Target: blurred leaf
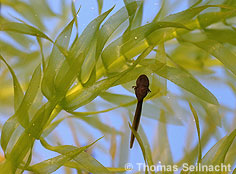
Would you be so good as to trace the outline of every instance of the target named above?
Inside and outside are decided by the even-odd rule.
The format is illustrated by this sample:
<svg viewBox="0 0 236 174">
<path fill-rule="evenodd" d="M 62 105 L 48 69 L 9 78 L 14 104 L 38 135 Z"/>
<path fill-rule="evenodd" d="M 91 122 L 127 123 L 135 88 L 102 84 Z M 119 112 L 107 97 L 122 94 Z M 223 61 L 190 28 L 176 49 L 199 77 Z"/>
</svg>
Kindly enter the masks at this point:
<svg viewBox="0 0 236 174">
<path fill-rule="evenodd" d="M 70 113 L 76 116 L 76 117 L 79 116 L 77 117 L 86 116 L 92 115 L 108 112 L 114 110 L 121 107 L 125 107 L 133 104 L 136 102 L 131 102 L 123 104 L 122 104 L 118 106 L 106 109 L 100 111 L 96 111 L 82 112 L 75 112 L 67 111 Z"/>
<path fill-rule="evenodd" d="M 31 4 L 26 3 L 22 1 L 15 1 L 13 2 L 11 4 L 11 1 L 8 5 L 18 12 L 26 19 L 31 23 L 35 25 L 43 30 L 45 30 L 45 26 L 44 26 L 42 21 L 38 13 L 34 11 L 36 10 L 34 9 L 33 9 Z M 44 12 L 44 10 L 46 11 L 47 7 L 46 9 L 47 5 L 46 4 L 43 5 L 46 5 L 43 9 Z M 39 8 L 39 7 L 40 6 L 36 7 Z"/>
<path fill-rule="evenodd" d="M 197 113 L 195 109 L 193 107 L 191 103 L 189 103 L 190 108 L 194 117 L 194 118 L 196 125 L 198 136 L 198 164 L 201 163 L 202 155 L 201 140 L 200 127 Z"/>
<path fill-rule="evenodd" d="M 36 11 L 37 14 L 36 15 L 40 17 L 42 16 L 49 17 L 55 17 L 59 14 L 54 13 L 52 9 L 51 9 L 47 0 L 41 0 L 40 2 L 38 1 L 30 0 L 30 5 L 32 9 L 33 6 L 33 10 Z"/>
<path fill-rule="evenodd" d="M 34 43 L 32 39 L 25 35 L 22 35 L 22 34 L 9 31 L 10 32 L 6 32 L 9 36 L 22 46 L 26 48 L 26 49 L 30 49 L 28 48 Z"/>
<path fill-rule="evenodd" d="M 84 121 L 88 124 L 102 132 L 105 133 L 111 134 L 113 132 L 113 128 L 112 127 L 101 122 L 101 120 L 99 119 L 100 118 L 95 116 L 91 117 L 83 117 L 73 116 L 71 117 L 78 118 Z M 120 131 L 115 131 L 116 134 L 122 134 L 122 132 Z"/>
<path fill-rule="evenodd" d="M 18 64 L 22 63 L 24 59 L 28 61 L 25 63 L 29 63 L 34 60 L 38 57 L 39 53 L 38 51 L 34 51 L 29 53 L 23 50 L 17 48 L 13 45 L 8 43 L 9 42 L 3 41 L 0 40 L 1 49 L 0 47 L 0 49 L 1 53 L 5 54 L 9 57 L 13 57 L 16 56 L 22 61 L 15 63 Z M 14 67 L 16 67 L 15 65 Z"/>
<path fill-rule="evenodd" d="M 113 129 L 111 135 L 110 147 L 109 152 L 110 155 L 112 159 L 112 165 L 114 168 L 115 164 L 116 157 L 117 147 L 116 132 L 116 131 L 113 127 Z"/>
<path fill-rule="evenodd" d="M 155 136 L 154 138 L 156 139 L 154 143 L 153 155 L 154 161 L 155 159 L 154 164 L 156 164 L 158 160 L 159 161 L 158 163 L 162 165 L 173 165 L 173 160 L 170 146 L 168 138 L 166 123 L 165 112 L 164 110 L 161 110 L 160 114 L 160 118 L 162 121 L 158 123 L 158 128 L 156 133 L 154 134 Z M 170 173 L 174 173 L 172 172 L 167 172 Z"/>
<path fill-rule="evenodd" d="M 49 159 L 39 163 L 32 166 L 28 167 L 28 170 L 38 173 L 43 173 L 47 174 L 51 173 L 55 171 L 66 163 L 66 162 L 71 160 L 75 158 L 82 152 L 94 144 L 99 140 L 101 139 L 101 138 L 97 140 L 89 145 L 79 148 L 72 149 L 67 151 L 67 153 L 65 153 L 56 157 Z"/>
<path fill-rule="evenodd" d="M 119 156 L 119 165 L 117 166 L 122 167 L 124 167 L 127 162 L 128 162 L 129 154 L 130 151 L 129 150 L 127 147 L 129 147 L 129 134 L 126 132 L 129 132 L 129 129 L 127 123 L 128 121 L 126 116 L 122 115 L 123 121 L 122 127 L 123 133 L 121 136 L 121 138 L 119 146 L 119 152 L 118 150 Z"/>
<path fill-rule="evenodd" d="M 202 41 L 196 42 L 184 39 L 185 41 L 190 42 L 200 48 L 204 50 L 215 57 L 220 61 L 230 70 L 235 74 L 236 74 L 236 55 L 227 48 L 222 45 L 222 44 L 218 42 L 213 40 L 209 40 L 207 39 Z"/>
</svg>

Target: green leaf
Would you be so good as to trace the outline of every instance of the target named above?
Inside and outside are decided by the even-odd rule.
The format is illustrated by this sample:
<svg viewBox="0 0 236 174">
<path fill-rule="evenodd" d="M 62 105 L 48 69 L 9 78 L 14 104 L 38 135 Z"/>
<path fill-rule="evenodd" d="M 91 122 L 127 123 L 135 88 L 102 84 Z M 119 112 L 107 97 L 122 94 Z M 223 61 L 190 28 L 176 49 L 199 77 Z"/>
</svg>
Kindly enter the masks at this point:
<svg viewBox="0 0 236 174">
<path fill-rule="evenodd" d="M 144 131 L 144 130 L 141 125 L 139 127 L 140 135 L 144 145 L 146 156 L 147 162 L 149 166 L 153 166 L 154 164 L 152 154 L 151 148 L 146 135 Z M 156 173 L 153 171 L 151 171 L 151 173 Z"/>
<path fill-rule="evenodd" d="M 133 21 L 132 22 L 132 26 L 131 24 L 132 28 L 136 28 L 141 26 L 143 17 L 143 7 L 144 1 L 142 0 L 141 3 L 138 8 L 134 17 Z"/>
<path fill-rule="evenodd" d="M 210 165 L 221 165 L 219 164 L 224 163 L 225 157 L 230 147 L 233 142 L 236 135 L 236 129 L 229 134 L 231 135 L 226 136 L 216 143 L 207 153 L 202 159 L 202 164 Z"/>
<path fill-rule="evenodd" d="M 15 130 L 18 126 L 19 124 L 16 119 L 14 115 L 7 120 L 3 126 L 2 130 L 1 139 L 1 146 L 4 152 L 6 152 L 6 149 L 12 135 Z M 22 100 L 24 95 L 23 91 L 15 74 L 13 70 L 10 65 L 6 62 L 4 58 L 0 55 L 0 59 L 5 63 L 9 70 L 11 74 L 13 79 L 14 91 L 14 107 L 15 111 L 18 109 Z"/>
<path fill-rule="evenodd" d="M 200 131 L 200 127 L 197 113 L 195 109 L 193 107 L 191 103 L 189 103 L 190 108 L 193 114 L 195 120 L 198 136 L 198 164 L 201 163 L 202 153 L 201 143 L 201 139 L 200 134 L 201 136 Z"/>
<path fill-rule="evenodd" d="M 92 73 L 95 68 L 97 60 L 95 58 L 96 49 L 97 45 L 97 37 L 96 37 L 91 41 L 90 48 L 87 55 L 84 60 L 83 64 L 81 68 L 81 72 L 80 77 L 82 84 L 84 84 L 89 81 L 89 80 L 92 75 Z"/>
<path fill-rule="evenodd" d="M 128 69 L 121 73 L 112 77 L 99 81 L 95 83 L 91 86 L 82 88 L 82 89 L 75 90 L 68 95 L 62 100 L 61 105 L 65 110 L 69 111 L 69 112 L 78 108 L 88 103 L 97 97 L 100 93 L 101 92 L 107 90 L 108 88 L 113 86 L 117 81 L 123 77 L 128 73 L 134 69 L 138 63 L 142 60 L 150 53 L 153 48 L 154 47 L 149 47 L 139 56 L 133 64 L 133 65 L 128 68 Z"/>
<path fill-rule="evenodd" d="M 17 110 L 23 98 L 24 94 L 19 82 L 13 70 L 10 65 L 6 62 L 4 58 L 0 55 L 0 59 L 5 63 L 9 70 L 11 74 L 13 79 L 14 91 L 14 107 L 15 111 Z"/>
<path fill-rule="evenodd" d="M 97 0 L 98 8 L 99 16 L 101 14 L 103 6 L 103 0 Z"/>
<path fill-rule="evenodd" d="M 190 20 L 201 12 L 207 8 L 211 7 L 210 5 L 207 5 L 203 6 L 193 8 L 190 8 L 188 9 L 175 14 L 171 14 L 171 15 L 165 17 L 162 21 L 169 21 L 180 22 L 184 23 Z"/>
<path fill-rule="evenodd" d="M 123 23 L 129 18 L 129 16 L 127 12 L 126 7 L 128 7 L 132 12 L 137 10 L 137 2 L 133 2 L 129 4 L 127 4 L 127 6 L 122 8 L 106 20 L 106 21 L 102 26 L 98 33 L 98 41 L 96 52 L 96 59 L 98 59 L 99 55 L 100 55 L 103 48 L 108 40 L 118 27 Z"/>
<path fill-rule="evenodd" d="M 226 29 L 205 29 L 204 31 L 209 39 L 211 40 L 215 40 L 223 44 L 224 43 L 229 43 L 233 45 L 236 45 L 236 40 L 233 38 L 236 38 L 236 32 L 232 30 Z"/>
<path fill-rule="evenodd" d="M 153 20 L 153 22 L 157 22 L 162 15 L 165 10 L 165 6 L 166 2 L 167 1 L 163 0 L 162 1 L 161 7 L 158 12 L 155 16 Z"/>
<path fill-rule="evenodd" d="M 140 136 L 136 130 L 135 132 L 135 128 L 134 130 L 129 122 L 129 126 L 132 132 L 137 140 L 140 147 L 142 151 L 144 160 L 146 164 L 147 160 L 146 153 L 144 145 L 142 140 Z"/>
<path fill-rule="evenodd" d="M 225 19 L 230 18 L 236 16 L 236 12 L 235 8 L 232 10 L 230 10 L 218 12 L 210 12 L 199 15 L 197 19 L 198 19 L 199 24 L 201 28 L 205 28 L 211 25 L 211 24 L 219 22 L 224 20 Z"/>
<path fill-rule="evenodd" d="M 75 19 L 76 33 L 77 36 L 78 34 L 78 22 L 77 17 L 74 16 L 77 16 L 78 13 L 80 11 L 81 5 L 78 11 L 77 13 L 76 10 L 75 5 L 75 1 L 72 1 L 71 3 L 71 7 L 72 13 Z"/>
<path fill-rule="evenodd" d="M 88 53 L 93 40 L 95 36 L 95 35 L 99 29 L 99 27 L 102 22 L 112 10 L 114 8 L 112 7 L 111 9 L 99 16 L 91 22 L 88 25 L 85 29 L 82 34 L 74 43 L 71 48 L 67 57 L 67 61 L 64 61 L 60 68 L 55 80 L 55 86 L 57 90 L 57 94 L 64 97 L 67 91 L 70 87 L 75 79 L 76 75 L 80 73 L 83 63 Z"/>
<path fill-rule="evenodd" d="M 26 133 L 27 132 L 32 136 L 37 139 L 39 139 L 50 117 L 54 109 L 58 103 L 58 101 L 56 100 L 51 100 L 53 101 L 49 101 L 45 104 L 39 109 L 38 110 L 35 114 L 29 125 L 26 129 Z"/>
<path fill-rule="evenodd" d="M 21 103 L 21 104 L 15 114 L 19 123 L 24 127 L 26 128 L 29 123 L 28 112 L 28 111 L 30 107 L 34 101 L 38 91 L 40 85 L 41 77 L 41 65 L 39 65 L 35 70 L 33 74 L 27 90 Z"/>
<path fill-rule="evenodd" d="M 90 172 L 95 173 L 104 173 L 108 172 L 108 169 L 106 168 L 90 155 L 87 153 L 83 151 L 77 155 L 73 157 L 73 159 L 76 163 L 77 167 L 78 165 L 80 169 Z M 80 148 L 73 146 L 68 145 L 56 146 L 50 146 L 44 139 L 40 138 L 40 141 L 45 148 L 49 150 L 57 152 L 63 155 L 69 154 L 67 153 L 69 152 L 79 150 Z M 98 138 L 97 142 L 99 140 Z M 85 147 L 87 147 L 86 145 Z"/>
<path fill-rule="evenodd" d="M 67 111 L 70 113 L 74 115 L 79 117 L 84 116 L 86 116 L 98 114 L 108 112 L 116 109 L 122 107 L 128 106 L 134 104 L 132 103 L 124 103 L 126 104 L 122 104 L 118 106 L 107 109 L 102 110 L 100 111 L 96 111 L 82 112 L 73 112 Z"/>
<path fill-rule="evenodd" d="M 37 41 L 40 47 L 41 56 L 42 58 L 42 62 L 43 72 L 45 72 L 46 66 L 45 59 L 44 55 L 42 42 L 40 38 L 38 37 L 37 36 Z"/>
<path fill-rule="evenodd" d="M 219 106 L 217 105 L 213 105 L 209 103 L 201 102 L 200 102 L 204 109 L 205 109 L 206 113 L 210 120 L 211 119 L 214 122 L 212 123 L 218 126 L 221 127 L 221 116 L 219 112 Z"/>
<path fill-rule="evenodd" d="M 151 23 L 135 29 L 125 34 L 113 42 L 105 48 L 101 56 L 102 56 L 103 63 L 106 69 L 111 72 L 118 71 L 120 71 L 126 63 L 126 60 L 130 61 L 130 59 L 137 55 L 141 53 L 150 46 L 154 46 L 158 44 L 159 43 L 171 38 L 176 34 L 174 29 L 172 28 L 187 28 L 181 24 L 172 22 L 154 22 L 156 23 Z M 161 32 L 160 31 L 161 28 L 168 28 L 168 29 Z"/>
<path fill-rule="evenodd" d="M 1 146 L 4 152 L 6 153 L 7 147 L 12 136 L 12 135 L 19 125 L 19 124 L 16 117 L 14 116 L 10 117 L 4 124 L 2 129 L 1 138 Z"/>
<path fill-rule="evenodd" d="M 85 150 L 90 147 L 94 144 L 99 140 L 101 139 L 101 138 L 97 140 L 89 145 L 80 148 L 76 148 L 72 150 L 68 150 L 66 154 L 65 152 L 64 154 L 44 161 L 29 167 L 28 166 L 28 170 L 32 171 L 36 173 L 42 173 L 49 174 L 55 171 L 65 164 L 66 162 L 71 160 L 75 158 Z"/>
<path fill-rule="evenodd" d="M 139 3 L 139 7 L 140 6 L 140 2 L 142 1 L 137 0 L 139 1 L 133 0 L 123 0 L 124 3 L 128 13 L 129 19 L 129 26 L 126 31 L 129 31 L 132 27 L 132 23 L 134 19 L 135 12 L 136 10 L 135 11 L 128 5 L 135 2 L 138 3 Z"/>
<path fill-rule="evenodd" d="M 119 94 L 115 94 L 107 92 L 102 92 L 98 95 L 101 97 L 105 100 L 107 100 L 107 101 L 116 105 L 121 105 L 125 103 L 134 102 L 136 102 L 136 98 L 126 95 Z"/>
<path fill-rule="evenodd" d="M 1 22 L 0 25 L 0 31 L 10 31 L 24 34 L 31 35 L 47 39 L 48 40 L 53 43 L 53 41 L 46 35 L 45 34 L 34 27 L 31 26 L 23 23 L 11 22 Z"/>
<path fill-rule="evenodd" d="M 29 134 L 25 132 L 19 137 L 19 138 L 11 151 L 7 157 L 7 159 L 4 164 L 4 165 L 8 165 L 6 164 L 11 163 L 12 169 L 14 172 L 12 173 L 16 173 L 15 172 L 19 166 L 22 161 L 23 163 L 23 161 L 28 153 L 32 147 L 33 146 L 34 138 Z"/>
<path fill-rule="evenodd" d="M 157 61 L 148 60 L 146 64 L 144 60 L 142 64 L 144 66 L 145 66 L 150 69 L 155 73 L 158 75 L 171 81 L 177 85 L 190 92 L 196 96 L 209 103 L 213 104 L 218 105 L 218 102 L 214 95 L 207 89 L 198 82 L 191 74 L 186 72 L 181 69 L 168 66 L 167 65 Z"/>
<path fill-rule="evenodd" d="M 194 17 L 200 13 L 204 10 L 211 7 L 217 7 L 221 8 L 230 9 L 232 10 L 233 8 L 229 6 L 221 5 L 205 5 L 201 6 L 192 8 L 188 8 L 188 9 L 175 14 L 172 14 L 164 18 L 162 21 L 172 21 L 176 22 L 185 23 L 190 20 Z M 199 16 L 201 22 L 201 18 L 205 15 L 199 15 Z M 208 14 L 207 17 L 211 17 L 212 16 Z M 211 13 L 214 14 L 216 13 Z"/>
<path fill-rule="evenodd" d="M 69 61 L 72 59 L 77 59 L 80 54 L 83 53 L 85 57 L 86 56 L 90 48 L 90 46 L 97 32 L 98 31 L 101 24 L 107 16 L 113 9 L 115 7 L 113 7 L 101 15 L 97 17 L 97 18 L 90 22 L 81 35 L 75 42 L 72 46 L 69 53 Z M 84 60 L 84 57 L 80 59 L 80 67 L 77 68 L 80 69 L 81 69 L 82 64 Z"/>
<path fill-rule="evenodd" d="M 129 16 L 127 12 L 126 7 L 123 7 L 113 15 L 107 19 L 105 23 L 104 23 L 99 31 L 98 30 L 97 37 L 92 42 L 88 56 L 86 57 L 82 67 L 81 77 L 83 83 L 89 79 L 90 78 L 91 80 L 93 74 L 91 75 L 92 72 L 95 72 L 95 66 L 104 47 L 106 43 L 111 37 L 112 35 L 117 29 L 122 24 L 129 18 Z M 129 10 L 135 12 L 137 8 L 137 2 L 134 2 L 127 4 L 127 8 L 129 8 Z M 92 47 L 96 46 L 96 49 Z"/>
<path fill-rule="evenodd" d="M 26 128 L 28 126 L 29 122 L 28 111 L 34 100 L 36 96 L 39 86 L 41 78 L 41 69 L 40 64 L 36 69 L 29 84 L 28 88 L 20 105 L 14 115 L 9 119 L 7 121 L 4 125 L 2 131 L 1 141 L 1 145 L 4 151 L 6 151 L 6 148 L 11 138 L 13 133 L 19 125 L 19 123 L 24 127 Z M 13 137 L 16 139 L 19 137 Z"/>
<path fill-rule="evenodd" d="M 70 39 L 73 25 L 76 18 L 75 16 L 71 21 L 63 30 L 59 35 L 56 40 L 51 53 L 49 57 L 49 61 L 42 80 L 42 88 L 41 88 L 44 95 L 49 99 L 54 95 L 55 91 L 54 82 L 55 76 L 58 72 L 60 67 L 64 60 L 64 56 L 63 55 L 60 51 L 58 47 L 59 46 L 62 48 L 67 49 L 69 44 Z"/>
<path fill-rule="evenodd" d="M 130 124 L 129 122 L 129 126 L 131 130 L 138 142 L 143 154 L 143 157 L 146 164 L 147 161 L 148 166 L 152 166 L 153 165 L 152 156 L 151 156 L 149 144 L 145 144 L 142 140 L 139 134 L 137 134 L 139 133 L 135 131 Z M 156 172 L 152 171 L 154 170 L 150 171 L 152 174 Z"/>
</svg>

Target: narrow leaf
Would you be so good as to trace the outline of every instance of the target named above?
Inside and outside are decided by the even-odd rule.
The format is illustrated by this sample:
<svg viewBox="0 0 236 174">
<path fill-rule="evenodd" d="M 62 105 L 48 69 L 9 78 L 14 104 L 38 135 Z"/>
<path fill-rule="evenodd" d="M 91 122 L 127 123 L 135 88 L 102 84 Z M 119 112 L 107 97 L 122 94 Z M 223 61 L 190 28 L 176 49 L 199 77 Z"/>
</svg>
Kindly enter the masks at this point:
<svg viewBox="0 0 236 174">
<path fill-rule="evenodd" d="M 201 163 L 202 153 L 201 143 L 201 139 L 200 134 L 201 136 L 200 131 L 200 129 L 198 117 L 196 110 L 194 109 L 191 103 L 189 103 L 190 108 L 194 117 L 196 125 L 198 136 L 198 164 Z"/>
</svg>

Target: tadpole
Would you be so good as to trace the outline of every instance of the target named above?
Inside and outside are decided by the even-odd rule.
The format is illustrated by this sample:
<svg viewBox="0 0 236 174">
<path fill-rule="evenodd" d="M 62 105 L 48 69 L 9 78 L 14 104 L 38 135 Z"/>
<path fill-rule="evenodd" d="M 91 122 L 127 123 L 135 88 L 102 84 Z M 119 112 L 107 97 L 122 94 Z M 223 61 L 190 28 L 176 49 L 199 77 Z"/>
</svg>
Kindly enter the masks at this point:
<svg viewBox="0 0 236 174">
<path fill-rule="evenodd" d="M 151 92 L 149 88 L 149 80 L 147 76 L 143 74 L 141 75 L 140 75 L 136 81 L 136 86 L 133 86 L 137 100 L 137 105 L 135 113 L 134 118 L 132 125 L 132 128 L 137 131 L 138 129 L 139 124 L 141 115 L 143 100 L 149 92 Z M 134 147 L 133 146 L 133 145 L 135 137 L 133 133 L 131 131 L 130 148 Z"/>
</svg>

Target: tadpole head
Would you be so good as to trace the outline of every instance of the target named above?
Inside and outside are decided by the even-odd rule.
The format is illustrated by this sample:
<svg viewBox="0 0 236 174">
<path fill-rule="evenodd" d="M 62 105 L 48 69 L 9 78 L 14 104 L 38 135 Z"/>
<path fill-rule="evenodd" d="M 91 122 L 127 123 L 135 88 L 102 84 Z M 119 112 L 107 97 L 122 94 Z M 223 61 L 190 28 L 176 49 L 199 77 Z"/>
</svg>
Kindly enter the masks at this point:
<svg viewBox="0 0 236 174">
<path fill-rule="evenodd" d="M 149 85 L 149 81 L 148 77 L 144 74 L 140 75 L 136 81 L 136 86 L 138 87 L 140 86 L 147 87 L 148 89 Z"/>
<path fill-rule="evenodd" d="M 149 80 L 147 76 L 143 74 L 144 75 L 140 75 L 137 80 L 136 83 L 136 87 L 133 89 L 135 89 L 135 93 L 138 101 L 142 101 L 150 91 L 151 90 L 147 87 L 149 87 Z"/>
</svg>

